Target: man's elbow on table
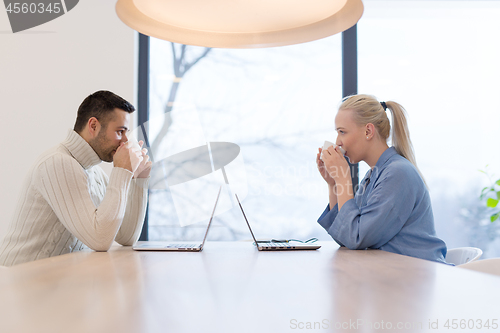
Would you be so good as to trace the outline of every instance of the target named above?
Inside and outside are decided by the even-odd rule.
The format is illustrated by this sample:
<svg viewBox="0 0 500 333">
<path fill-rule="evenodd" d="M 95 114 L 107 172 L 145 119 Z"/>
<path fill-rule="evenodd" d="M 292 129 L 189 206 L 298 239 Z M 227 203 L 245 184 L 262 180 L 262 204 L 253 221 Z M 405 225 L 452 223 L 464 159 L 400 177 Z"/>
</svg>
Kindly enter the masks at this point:
<svg viewBox="0 0 500 333">
<path fill-rule="evenodd" d="M 113 240 L 109 241 L 108 243 L 108 241 L 100 243 L 94 242 L 96 243 L 86 244 L 90 249 L 95 251 L 98 252 L 106 252 L 110 249 L 112 244 L 113 244 Z"/>
<path fill-rule="evenodd" d="M 119 238 L 115 239 L 116 243 L 117 243 L 123 246 L 130 246 L 134 245 L 135 241 L 134 239 L 130 239 L 126 240 L 118 239 Z"/>
</svg>

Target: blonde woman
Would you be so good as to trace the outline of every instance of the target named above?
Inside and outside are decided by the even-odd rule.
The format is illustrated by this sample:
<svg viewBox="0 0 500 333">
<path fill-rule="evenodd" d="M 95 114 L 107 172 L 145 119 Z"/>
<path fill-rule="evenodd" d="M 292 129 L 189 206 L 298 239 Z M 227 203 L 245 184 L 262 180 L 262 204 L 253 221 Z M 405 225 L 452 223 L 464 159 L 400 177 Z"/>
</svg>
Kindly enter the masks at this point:
<svg viewBox="0 0 500 333">
<path fill-rule="evenodd" d="M 342 147 L 351 163 L 366 162 L 370 167 L 355 194 L 353 194 L 350 168 L 339 147 L 331 147 L 324 151 L 320 148 L 316 158 L 318 169 L 329 187 L 329 204 L 318 221 L 339 245 L 352 249 L 362 249 L 371 248 L 444 263 L 447 249 L 445 243 L 436 237 L 431 202 L 426 185 L 417 167 L 407 125 L 405 112 L 402 106 L 395 102 L 380 102 L 371 95 L 355 95 L 344 99 L 335 118 L 335 126 L 338 135 L 336 145 Z M 391 133 L 393 147 L 388 146 L 387 141 Z M 387 111 L 392 115 L 392 133 Z"/>
</svg>

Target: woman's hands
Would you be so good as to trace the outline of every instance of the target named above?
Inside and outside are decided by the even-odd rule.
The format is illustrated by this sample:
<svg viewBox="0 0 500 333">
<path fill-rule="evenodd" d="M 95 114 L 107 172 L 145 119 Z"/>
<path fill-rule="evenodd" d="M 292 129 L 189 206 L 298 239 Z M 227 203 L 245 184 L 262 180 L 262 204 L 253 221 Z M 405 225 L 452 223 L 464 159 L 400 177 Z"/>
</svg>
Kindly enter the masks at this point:
<svg viewBox="0 0 500 333">
<path fill-rule="evenodd" d="M 330 175 L 327 171 L 325 164 L 321 159 L 322 148 L 318 148 L 319 154 L 318 152 L 316 161 L 318 170 L 323 178 L 328 184 L 328 185 L 333 186 L 335 185 L 335 181 Z"/>
<path fill-rule="evenodd" d="M 317 157 L 317 161 L 318 169 L 325 180 L 329 184 L 330 190 L 330 208 L 332 209 L 334 203 L 338 203 L 338 209 L 340 210 L 344 203 L 353 198 L 354 198 L 350 168 L 348 163 L 339 148 L 331 146 L 323 152 L 323 162 L 319 158 L 322 150 L 320 147 Z"/>
<path fill-rule="evenodd" d="M 323 162 L 326 170 L 329 175 L 329 177 L 333 179 L 335 183 L 340 184 L 344 184 L 343 180 L 347 179 L 351 179 L 351 175 L 349 165 L 339 148 L 331 146 L 323 152 Z"/>
</svg>

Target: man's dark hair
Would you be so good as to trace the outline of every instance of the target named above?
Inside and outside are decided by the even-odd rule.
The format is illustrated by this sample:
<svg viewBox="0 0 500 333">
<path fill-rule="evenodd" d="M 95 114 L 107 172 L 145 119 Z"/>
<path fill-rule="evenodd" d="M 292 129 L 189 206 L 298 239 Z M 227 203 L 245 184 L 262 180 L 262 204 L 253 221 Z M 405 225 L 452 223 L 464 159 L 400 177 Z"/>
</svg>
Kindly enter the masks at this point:
<svg viewBox="0 0 500 333">
<path fill-rule="evenodd" d="M 98 91 L 86 97 L 79 107 L 76 121 L 74 126 L 74 130 L 79 133 L 84 129 L 88 121 L 91 117 L 95 117 L 100 122 L 102 127 L 105 129 L 108 123 L 112 118 L 113 112 L 115 108 L 131 113 L 135 111 L 135 109 L 133 105 L 119 96 L 109 91 Z"/>
</svg>

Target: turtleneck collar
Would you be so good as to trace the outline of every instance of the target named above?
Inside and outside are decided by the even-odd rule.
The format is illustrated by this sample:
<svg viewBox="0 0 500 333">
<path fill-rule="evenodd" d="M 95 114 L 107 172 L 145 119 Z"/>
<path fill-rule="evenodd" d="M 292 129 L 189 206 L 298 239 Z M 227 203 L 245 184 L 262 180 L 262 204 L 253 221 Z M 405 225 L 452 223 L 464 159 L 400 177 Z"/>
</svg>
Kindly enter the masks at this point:
<svg viewBox="0 0 500 333">
<path fill-rule="evenodd" d="M 94 150 L 78 133 L 71 129 L 66 139 L 61 144 L 66 147 L 74 158 L 81 164 L 84 169 L 88 169 L 92 167 L 101 163 L 102 161 Z"/>
</svg>

